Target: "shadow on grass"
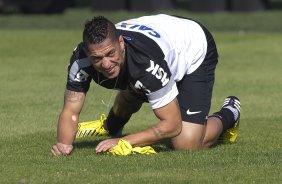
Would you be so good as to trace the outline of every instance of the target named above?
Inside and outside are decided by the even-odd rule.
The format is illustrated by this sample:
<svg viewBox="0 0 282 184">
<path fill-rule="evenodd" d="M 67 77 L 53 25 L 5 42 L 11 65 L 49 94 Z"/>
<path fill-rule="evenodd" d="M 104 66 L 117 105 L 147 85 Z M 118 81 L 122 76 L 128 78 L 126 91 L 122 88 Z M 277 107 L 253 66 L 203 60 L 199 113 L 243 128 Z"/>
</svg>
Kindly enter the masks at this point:
<svg viewBox="0 0 282 184">
<path fill-rule="evenodd" d="M 101 141 L 106 140 L 102 138 L 100 139 L 91 140 L 88 138 L 84 138 L 86 139 L 76 140 L 73 145 L 75 147 L 73 148 L 80 149 L 84 148 L 89 149 L 94 149 Z M 172 145 L 171 144 L 170 140 L 166 139 L 168 140 L 163 140 L 157 143 L 151 145 L 155 150 L 157 152 L 161 152 L 172 151 L 173 149 Z"/>
<path fill-rule="evenodd" d="M 76 143 L 75 141 L 73 145 L 74 147 L 79 149 L 80 148 L 91 148 L 91 149 L 95 148 L 98 144 L 100 142 L 105 139 L 95 140 L 83 139 L 85 140 L 77 140 Z"/>
</svg>

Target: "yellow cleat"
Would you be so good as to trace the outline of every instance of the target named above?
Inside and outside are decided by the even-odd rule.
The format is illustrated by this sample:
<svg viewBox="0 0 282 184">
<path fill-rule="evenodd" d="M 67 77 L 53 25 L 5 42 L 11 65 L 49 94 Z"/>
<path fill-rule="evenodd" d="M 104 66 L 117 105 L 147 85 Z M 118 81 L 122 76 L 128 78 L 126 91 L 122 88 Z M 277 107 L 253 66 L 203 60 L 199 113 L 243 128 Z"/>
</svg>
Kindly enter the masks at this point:
<svg viewBox="0 0 282 184">
<path fill-rule="evenodd" d="M 230 96 L 226 98 L 223 104 L 222 108 L 228 108 L 228 106 L 233 108 L 237 109 L 238 113 L 238 117 L 232 128 L 227 129 L 227 131 L 220 137 L 220 141 L 224 143 L 231 143 L 231 144 L 236 142 L 238 135 L 239 126 L 240 118 L 240 113 L 241 105 L 240 101 L 237 97 L 233 96 Z"/>
<path fill-rule="evenodd" d="M 231 143 L 231 144 L 236 142 L 238 136 L 239 122 L 239 121 L 235 123 L 234 127 L 231 128 L 226 131 L 223 135 L 223 140 L 221 140 L 225 143 Z"/>
<path fill-rule="evenodd" d="M 106 118 L 105 114 L 102 114 L 99 120 L 84 122 L 78 123 L 78 130 L 76 135 L 76 139 L 85 137 L 100 136 L 105 136 L 109 135 L 109 133 L 103 126 L 104 122 L 106 119 Z"/>
</svg>

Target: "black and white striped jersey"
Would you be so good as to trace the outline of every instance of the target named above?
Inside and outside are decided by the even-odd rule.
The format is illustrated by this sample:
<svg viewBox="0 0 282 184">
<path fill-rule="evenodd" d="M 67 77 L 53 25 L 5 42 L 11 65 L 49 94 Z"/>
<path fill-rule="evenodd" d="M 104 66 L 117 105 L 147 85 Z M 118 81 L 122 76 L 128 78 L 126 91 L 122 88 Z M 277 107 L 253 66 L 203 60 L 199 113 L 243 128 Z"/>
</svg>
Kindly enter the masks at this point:
<svg viewBox="0 0 282 184">
<path fill-rule="evenodd" d="M 205 34 L 200 25 L 194 21 L 161 14 L 160 15 L 146 16 L 121 22 L 115 25 L 123 37 L 126 45 L 125 49 L 126 59 L 125 63 L 118 77 L 114 79 L 108 79 L 98 72 L 93 68 L 82 47 L 82 43 L 79 44 L 74 51 L 68 69 L 68 74 L 67 89 L 75 91 L 87 92 L 89 88 L 91 80 L 104 87 L 111 89 L 129 90 L 146 99 L 151 105 L 153 109 L 159 108 L 171 102 L 178 94 L 176 83 L 182 79 L 184 75 L 189 74 L 196 70 L 204 60 L 207 50 L 207 43 Z"/>
</svg>

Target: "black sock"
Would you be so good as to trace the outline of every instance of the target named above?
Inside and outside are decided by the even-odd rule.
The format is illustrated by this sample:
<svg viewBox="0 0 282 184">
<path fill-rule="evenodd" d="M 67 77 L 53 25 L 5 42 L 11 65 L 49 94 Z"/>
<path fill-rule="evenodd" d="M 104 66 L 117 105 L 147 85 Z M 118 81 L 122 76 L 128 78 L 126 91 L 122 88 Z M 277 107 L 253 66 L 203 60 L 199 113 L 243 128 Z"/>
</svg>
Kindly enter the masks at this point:
<svg viewBox="0 0 282 184">
<path fill-rule="evenodd" d="M 216 112 L 212 115 L 209 117 L 215 117 L 219 118 L 222 122 L 223 126 L 223 129 L 222 134 L 226 132 L 226 130 L 234 126 L 235 120 L 234 121 L 234 116 L 233 112 L 229 109 L 225 108 L 223 108 L 218 112 Z"/>
<path fill-rule="evenodd" d="M 110 135 L 113 136 L 114 136 L 119 133 L 119 132 L 128 121 L 129 121 L 130 117 L 126 119 L 119 117 L 115 115 L 112 108 L 111 109 L 106 120 L 106 125 Z"/>
</svg>

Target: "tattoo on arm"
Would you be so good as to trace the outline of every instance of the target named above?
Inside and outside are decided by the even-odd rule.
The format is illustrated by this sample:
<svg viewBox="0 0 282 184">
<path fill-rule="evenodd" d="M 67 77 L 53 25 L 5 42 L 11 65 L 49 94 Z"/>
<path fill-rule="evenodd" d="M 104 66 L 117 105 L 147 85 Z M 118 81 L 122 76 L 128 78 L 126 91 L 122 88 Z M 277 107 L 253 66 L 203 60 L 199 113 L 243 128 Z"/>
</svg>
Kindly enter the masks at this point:
<svg viewBox="0 0 282 184">
<path fill-rule="evenodd" d="M 68 90 L 65 91 L 64 100 L 66 101 L 75 103 L 74 102 L 82 101 L 81 100 L 83 99 L 84 95 L 83 93 L 79 92 L 72 91 Z"/>
<path fill-rule="evenodd" d="M 152 128 L 154 133 L 157 138 L 161 139 L 165 138 L 165 134 L 159 127 L 155 126 L 153 127 Z"/>
</svg>

